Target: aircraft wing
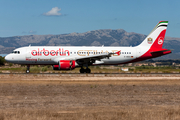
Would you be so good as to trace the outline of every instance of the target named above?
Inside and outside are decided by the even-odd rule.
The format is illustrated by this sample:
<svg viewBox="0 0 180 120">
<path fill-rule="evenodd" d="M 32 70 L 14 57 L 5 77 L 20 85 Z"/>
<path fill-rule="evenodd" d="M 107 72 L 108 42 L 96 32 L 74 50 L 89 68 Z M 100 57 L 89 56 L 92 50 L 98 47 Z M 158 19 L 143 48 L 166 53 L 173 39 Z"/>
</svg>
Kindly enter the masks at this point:
<svg viewBox="0 0 180 120">
<path fill-rule="evenodd" d="M 120 55 L 120 51 L 114 53 L 113 52 L 109 53 L 104 53 L 95 55 L 85 56 L 80 56 L 75 58 L 76 62 L 79 64 L 91 64 L 95 62 L 96 60 L 100 61 L 100 60 L 105 58 L 109 59 L 109 57 L 110 57 L 115 54 L 116 54 Z"/>
<path fill-rule="evenodd" d="M 97 60 L 109 57 L 112 57 L 110 56 L 114 54 L 112 53 L 106 53 L 108 54 L 104 53 L 106 54 L 100 54 L 87 56 L 82 56 L 76 57 L 76 60 L 91 59 L 97 59 Z"/>
</svg>

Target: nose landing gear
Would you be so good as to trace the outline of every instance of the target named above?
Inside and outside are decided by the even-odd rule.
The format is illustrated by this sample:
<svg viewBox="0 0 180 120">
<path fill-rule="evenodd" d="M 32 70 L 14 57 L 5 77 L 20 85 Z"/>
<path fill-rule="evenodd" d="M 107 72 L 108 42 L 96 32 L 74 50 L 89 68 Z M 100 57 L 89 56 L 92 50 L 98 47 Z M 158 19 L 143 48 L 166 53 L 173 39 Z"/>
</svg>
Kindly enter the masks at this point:
<svg viewBox="0 0 180 120">
<path fill-rule="evenodd" d="M 27 68 L 26 73 L 30 73 L 30 65 L 27 65 Z"/>
</svg>

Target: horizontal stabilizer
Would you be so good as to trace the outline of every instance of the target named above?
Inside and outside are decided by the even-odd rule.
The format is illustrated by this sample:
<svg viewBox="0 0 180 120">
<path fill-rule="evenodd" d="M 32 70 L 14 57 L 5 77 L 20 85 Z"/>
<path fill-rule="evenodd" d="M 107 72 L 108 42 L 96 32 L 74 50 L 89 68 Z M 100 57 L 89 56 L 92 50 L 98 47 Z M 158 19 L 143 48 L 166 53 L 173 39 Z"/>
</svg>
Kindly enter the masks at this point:
<svg viewBox="0 0 180 120">
<path fill-rule="evenodd" d="M 164 49 L 166 50 L 154 51 L 150 52 L 151 54 L 156 53 L 161 53 L 169 51 L 171 52 L 173 50 L 168 49 Z"/>
</svg>

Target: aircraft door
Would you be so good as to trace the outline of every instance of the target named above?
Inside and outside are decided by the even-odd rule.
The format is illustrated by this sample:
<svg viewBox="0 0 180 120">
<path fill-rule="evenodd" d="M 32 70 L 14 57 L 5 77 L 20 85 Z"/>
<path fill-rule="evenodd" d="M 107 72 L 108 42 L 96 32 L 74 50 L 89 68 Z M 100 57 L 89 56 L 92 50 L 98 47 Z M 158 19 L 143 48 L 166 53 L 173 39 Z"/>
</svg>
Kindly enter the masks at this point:
<svg viewBox="0 0 180 120">
<path fill-rule="evenodd" d="M 30 48 L 27 48 L 26 51 L 26 58 L 31 58 L 31 52 Z"/>
</svg>

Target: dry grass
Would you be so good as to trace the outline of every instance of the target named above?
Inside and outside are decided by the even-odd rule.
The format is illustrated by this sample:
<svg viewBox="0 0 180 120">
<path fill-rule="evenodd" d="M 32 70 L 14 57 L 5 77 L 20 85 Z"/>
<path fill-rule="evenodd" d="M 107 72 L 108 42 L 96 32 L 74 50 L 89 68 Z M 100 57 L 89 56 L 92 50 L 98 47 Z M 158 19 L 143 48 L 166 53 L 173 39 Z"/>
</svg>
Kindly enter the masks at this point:
<svg viewBox="0 0 180 120">
<path fill-rule="evenodd" d="M 6 112 L 8 111 L 2 111 L 0 114 L 0 120 L 4 120 L 8 119 L 15 120 L 39 120 L 63 120 L 120 120 L 155 120 L 153 119 L 160 120 L 179 120 L 180 118 L 180 109 L 164 108 L 166 109 L 154 110 L 158 108 L 154 108 L 153 110 L 149 109 L 145 109 L 143 108 L 141 109 L 132 107 L 128 110 L 125 108 L 124 110 L 123 108 L 118 110 L 112 111 L 108 111 L 104 109 L 104 112 L 103 110 L 99 111 L 96 110 L 95 112 L 89 111 L 81 111 L 77 112 L 71 111 L 62 111 L 58 112 L 55 110 L 27 110 L 22 109 L 20 110 L 12 111 Z"/>
<path fill-rule="evenodd" d="M 44 110 L 46 109 L 33 110 L 27 109 L 9 110 L 2 110 L 0 113 L 0 120 L 179 120 L 180 118 L 180 108 L 178 107 L 159 107 L 159 106 L 148 108 L 147 105 L 145 109 L 143 106 L 136 107 L 132 106 L 133 107 L 126 106 L 128 107 L 103 107 L 105 108 L 98 107 L 94 107 L 85 109 L 85 108 L 78 109 L 74 109 L 71 111 L 65 111 L 52 109 Z"/>
<path fill-rule="evenodd" d="M 97 78 L 91 76 L 92 80 L 77 80 L 73 81 L 72 79 L 68 80 L 68 76 L 65 76 L 60 79 L 54 80 L 48 78 L 49 80 L 39 80 L 39 75 L 29 75 L 24 76 L 11 74 L 9 75 L 0 75 L 0 120 L 42 120 L 180 120 L 180 79 L 170 79 L 162 80 L 164 79 L 157 80 L 153 79 L 149 80 L 124 79 L 114 80 L 109 80 L 108 81 L 109 77 L 104 77 L 104 80 L 94 80 Z M 49 76 L 40 76 L 45 79 Z M 25 80 L 26 77 L 31 79 Z M 82 77 L 85 79 L 88 77 Z"/>
</svg>

